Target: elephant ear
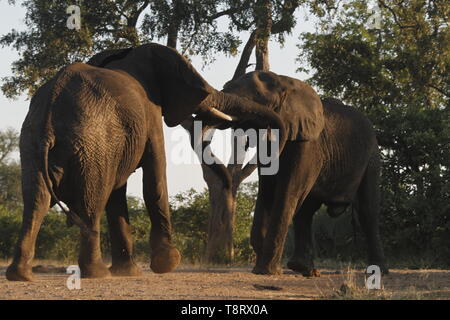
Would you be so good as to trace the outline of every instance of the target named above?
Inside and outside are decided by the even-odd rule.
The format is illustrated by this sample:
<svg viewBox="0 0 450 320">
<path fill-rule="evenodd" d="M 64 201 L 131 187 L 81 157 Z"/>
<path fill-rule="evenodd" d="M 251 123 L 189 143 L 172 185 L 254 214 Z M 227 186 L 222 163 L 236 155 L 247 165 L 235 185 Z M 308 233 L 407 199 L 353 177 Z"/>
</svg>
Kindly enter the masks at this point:
<svg viewBox="0 0 450 320">
<path fill-rule="evenodd" d="M 320 98 L 314 90 L 307 84 L 299 80 L 285 76 L 281 76 L 272 72 L 262 71 L 253 71 L 233 81 L 227 83 L 224 87 L 224 91 L 236 94 L 242 96 L 269 107 L 280 115 L 284 122 L 288 140 L 307 141 L 317 139 L 324 127 L 324 122 L 323 107 Z"/>
<path fill-rule="evenodd" d="M 323 108 L 320 97 L 309 85 L 302 81 L 284 76 L 279 76 L 279 86 L 281 90 L 278 97 L 279 102 L 274 104 L 276 110 L 284 120 L 289 140 L 307 141 L 317 139 L 324 128 L 324 121 Z"/>
<path fill-rule="evenodd" d="M 132 50 L 134 48 L 128 48 L 124 49 L 116 49 L 106 50 L 96 54 L 87 61 L 87 64 L 98 67 L 105 67 L 108 63 L 125 58 Z"/>
<path fill-rule="evenodd" d="M 185 120 L 194 113 L 206 108 L 207 106 L 200 107 L 201 102 L 210 94 L 215 91 L 194 68 L 189 61 L 173 49 L 162 45 L 152 44 L 151 49 L 151 53 L 154 67 L 157 72 L 157 81 L 160 82 L 160 86 L 162 93 L 162 111 L 165 123 L 170 127 L 176 126 Z"/>
</svg>

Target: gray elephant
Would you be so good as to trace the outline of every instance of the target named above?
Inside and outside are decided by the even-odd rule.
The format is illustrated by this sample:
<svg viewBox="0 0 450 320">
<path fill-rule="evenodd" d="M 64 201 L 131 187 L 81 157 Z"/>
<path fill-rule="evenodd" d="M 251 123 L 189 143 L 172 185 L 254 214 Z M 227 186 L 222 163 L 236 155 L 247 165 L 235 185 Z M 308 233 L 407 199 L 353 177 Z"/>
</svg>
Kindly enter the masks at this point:
<svg viewBox="0 0 450 320">
<path fill-rule="evenodd" d="M 229 121 L 247 121 L 260 128 L 275 127 L 284 132 L 283 122 L 275 112 L 253 102 L 215 90 L 202 78 L 189 62 L 174 50 L 157 44 L 146 44 L 135 48 L 105 51 L 93 57 L 88 63 L 74 63 L 60 70 L 55 77 L 40 87 L 31 100 L 29 111 L 22 127 L 20 141 L 23 198 L 24 204 L 22 227 L 13 260 L 6 272 L 7 280 L 32 281 L 32 263 L 37 235 L 46 212 L 53 206 L 63 201 L 69 209 L 63 209 L 68 216 L 68 221 L 81 227 L 81 247 L 78 261 L 82 277 L 99 278 L 114 275 L 137 275 L 141 272 L 132 259 L 132 242 L 126 200 L 126 185 L 128 177 L 138 168 L 143 168 L 143 190 L 144 200 L 151 219 L 150 245 L 151 249 L 151 269 L 157 273 L 169 272 L 179 264 L 180 255 L 172 242 L 172 231 L 168 201 L 162 116 L 167 126 L 175 126 L 195 114 L 206 119 Z M 109 269 L 102 261 L 99 236 L 100 218 L 106 208 L 111 241 L 112 265 Z"/>
<path fill-rule="evenodd" d="M 280 156 L 279 170 L 277 174 L 272 176 L 259 174 L 259 189 L 251 235 L 251 244 L 255 251 L 257 259 L 253 272 L 259 274 L 275 274 L 281 271 L 280 264 L 288 226 L 293 220 L 295 232 L 295 252 L 288 264 L 289 268 L 307 275 L 313 274 L 314 270 L 311 226 L 314 214 L 323 203 L 328 207 L 328 213 L 333 216 L 341 214 L 351 204 L 356 205 L 363 231 L 367 239 L 369 251 L 369 263 L 379 265 L 383 272 L 387 273 L 379 232 L 379 178 L 380 168 L 379 149 L 373 128 L 367 117 L 354 108 L 343 105 L 340 101 L 333 99 L 321 99 L 309 85 L 299 80 L 269 72 L 254 71 L 226 84 L 223 91 L 241 96 L 263 105 L 279 114 L 284 123 L 288 140 Z"/>
</svg>

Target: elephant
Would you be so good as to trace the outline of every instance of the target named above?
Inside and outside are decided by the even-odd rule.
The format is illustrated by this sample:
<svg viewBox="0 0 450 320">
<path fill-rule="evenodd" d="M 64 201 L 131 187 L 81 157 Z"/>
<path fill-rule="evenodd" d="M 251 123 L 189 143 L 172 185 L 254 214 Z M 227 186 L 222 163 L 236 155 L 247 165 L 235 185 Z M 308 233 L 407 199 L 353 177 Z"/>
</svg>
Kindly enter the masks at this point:
<svg viewBox="0 0 450 320">
<path fill-rule="evenodd" d="M 68 223 L 80 226 L 80 251 L 78 261 L 82 278 L 104 278 L 112 275 L 133 276 L 142 274 L 132 257 L 133 247 L 126 200 L 127 179 L 138 167 L 143 169 L 143 191 L 144 201 L 151 220 L 150 243 L 150 268 L 157 273 L 171 272 L 179 264 L 181 257 L 172 240 L 172 228 L 169 209 L 162 118 L 170 128 L 196 116 L 206 120 L 238 123 L 244 121 L 261 128 L 278 127 L 283 137 L 285 131 L 283 121 L 275 112 L 249 100 L 218 91 L 209 85 L 188 61 L 174 49 L 154 43 L 148 43 L 132 48 L 107 50 L 94 56 L 86 63 L 76 62 L 61 69 L 54 77 L 39 88 L 31 99 L 29 110 L 22 126 L 20 140 L 20 154 L 22 170 L 23 210 L 23 221 L 13 260 L 5 272 L 8 280 L 33 281 L 32 264 L 38 232 L 48 209 L 58 204 L 67 216 Z M 99 231 L 101 215 L 106 211 L 111 243 L 112 266 L 108 268 L 102 260 Z"/>
<path fill-rule="evenodd" d="M 259 187 L 251 233 L 251 244 L 256 254 L 256 263 L 252 271 L 257 274 L 277 274 L 281 272 L 281 262 L 284 244 L 290 223 L 294 225 L 295 250 L 287 265 L 291 269 L 306 276 L 314 275 L 312 222 L 314 214 L 322 204 L 326 204 L 328 213 L 332 216 L 339 216 L 349 205 L 354 205 L 357 209 L 362 229 L 368 244 L 368 259 L 370 264 L 378 265 L 384 273 L 388 273 L 382 247 L 379 230 L 379 214 L 380 192 L 379 188 L 380 164 L 379 148 L 373 126 L 365 115 L 356 109 L 345 105 L 337 99 L 329 98 L 321 99 L 311 86 L 300 80 L 266 71 L 253 71 L 225 84 L 223 91 L 247 98 L 278 113 L 284 123 L 286 129 L 287 141 L 279 158 L 279 171 L 274 175 L 262 175 L 258 166 Z"/>
</svg>

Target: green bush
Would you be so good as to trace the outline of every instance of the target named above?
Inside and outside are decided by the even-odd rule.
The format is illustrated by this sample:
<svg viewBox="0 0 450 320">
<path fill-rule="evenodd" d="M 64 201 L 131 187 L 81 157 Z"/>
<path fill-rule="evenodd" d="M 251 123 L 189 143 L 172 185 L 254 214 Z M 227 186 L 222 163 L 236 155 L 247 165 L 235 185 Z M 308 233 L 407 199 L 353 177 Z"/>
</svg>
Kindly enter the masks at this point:
<svg viewBox="0 0 450 320">
<path fill-rule="evenodd" d="M 0 206 L 0 258 L 7 259 L 13 256 L 15 243 L 17 242 L 18 236 L 21 226 L 21 210 L 18 209 L 14 210 L 9 209 L 4 206 Z"/>
</svg>

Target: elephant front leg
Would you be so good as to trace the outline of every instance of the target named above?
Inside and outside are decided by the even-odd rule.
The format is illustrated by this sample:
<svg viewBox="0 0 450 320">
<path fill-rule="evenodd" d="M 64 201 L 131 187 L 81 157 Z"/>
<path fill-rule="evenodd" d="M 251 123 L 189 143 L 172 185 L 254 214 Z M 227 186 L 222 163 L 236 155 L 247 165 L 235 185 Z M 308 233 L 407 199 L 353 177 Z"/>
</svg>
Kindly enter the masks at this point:
<svg viewBox="0 0 450 320">
<path fill-rule="evenodd" d="M 166 177 L 166 165 L 164 153 L 163 141 L 161 137 L 162 145 L 153 147 L 145 156 L 143 167 L 143 191 L 145 203 L 150 216 L 151 224 L 150 240 L 151 254 L 151 262 L 150 267 L 156 273 L 165 273 L 174 270 L 180 262 L 181 256 L 179 252 L 172 244 L 172 229 L 170 217 Z"/>
<path fill-rule="evenodd" d="M 260 203 L 261 201 L 257 201 L 255 208 L 250 240 L 253 249 L 256 255 L 256 268 L 262 264 L 263 248 L 264 240 L 267 228 L 267 213 Z"/>
<path fill-rule="evenodd" d="M 112 266 L 110 268 L 111 273 L 116 276 L 137 276 L 142 274 L 141 270 L 135 263 L 132 258 L 133 244 L 129 220 L 127 203 L 126 198 L 126 185 L 112 192 L 108 201 L 106 208 L 111 245 Z"/>
<path fill-rule="evenodd" d="M 269 211 L 268 226 L 267 233 L 264 239 L 262 253 L 262 257 L 258 258 L 258 263 L 252 271 L 257 274 L 277 274 L 281 273 L 281 262 L 285 241 L 290 223 L 297 206 L 301 206 L 315 182 L 319 172 L 320 162 L 311 156 L 311 145 L 307 143 L 287 145 L 280 159 L 280 170 L 276 177 L 276 184 L 273 204 Z"/>
<path fill-rule="evenodd" d="M 285 196 L 283 200 L 276 199 L 274 205 L 266 219 L 267 230 L 262 242 L 257 252 L 257 262 L 252 272 L 256 274 L 280 274 L 282 270 L 280 265 L 285 241 L 288 229 L 295 207 Z M 276 193 L 288 191 L 289 190 L 277 190 Z"/>
<path fill-rule="evenodd" d="M 255 207 L 250 239 L 252 247 L 256 255 L 256 265 L 255 270 L 259 269 L 263 263 L 262 256 L 263 258 L 263 252 L 264 240 L 267 232 L 270 207 L 273 201 L 273 195 L 276 182 L 272 176 L 260 176 L 259 179 L 258 194 Z"/>
<path fill-rule="evenodd" d="M 279 215 L 269 217 L 269 226 L 267 234 L 263 241 L 262 250 L 258 253 L 257 251 L 257 257 L 255 266 L 252 272 L 256 274 L 268 274 L 273 275 L 282 273 L 281 265 L 281 261 L 284 244 L 287 233 L 289 223 L 283 220 L 289 220 L 291 215 L 287 209 Z"/>
</svg>

